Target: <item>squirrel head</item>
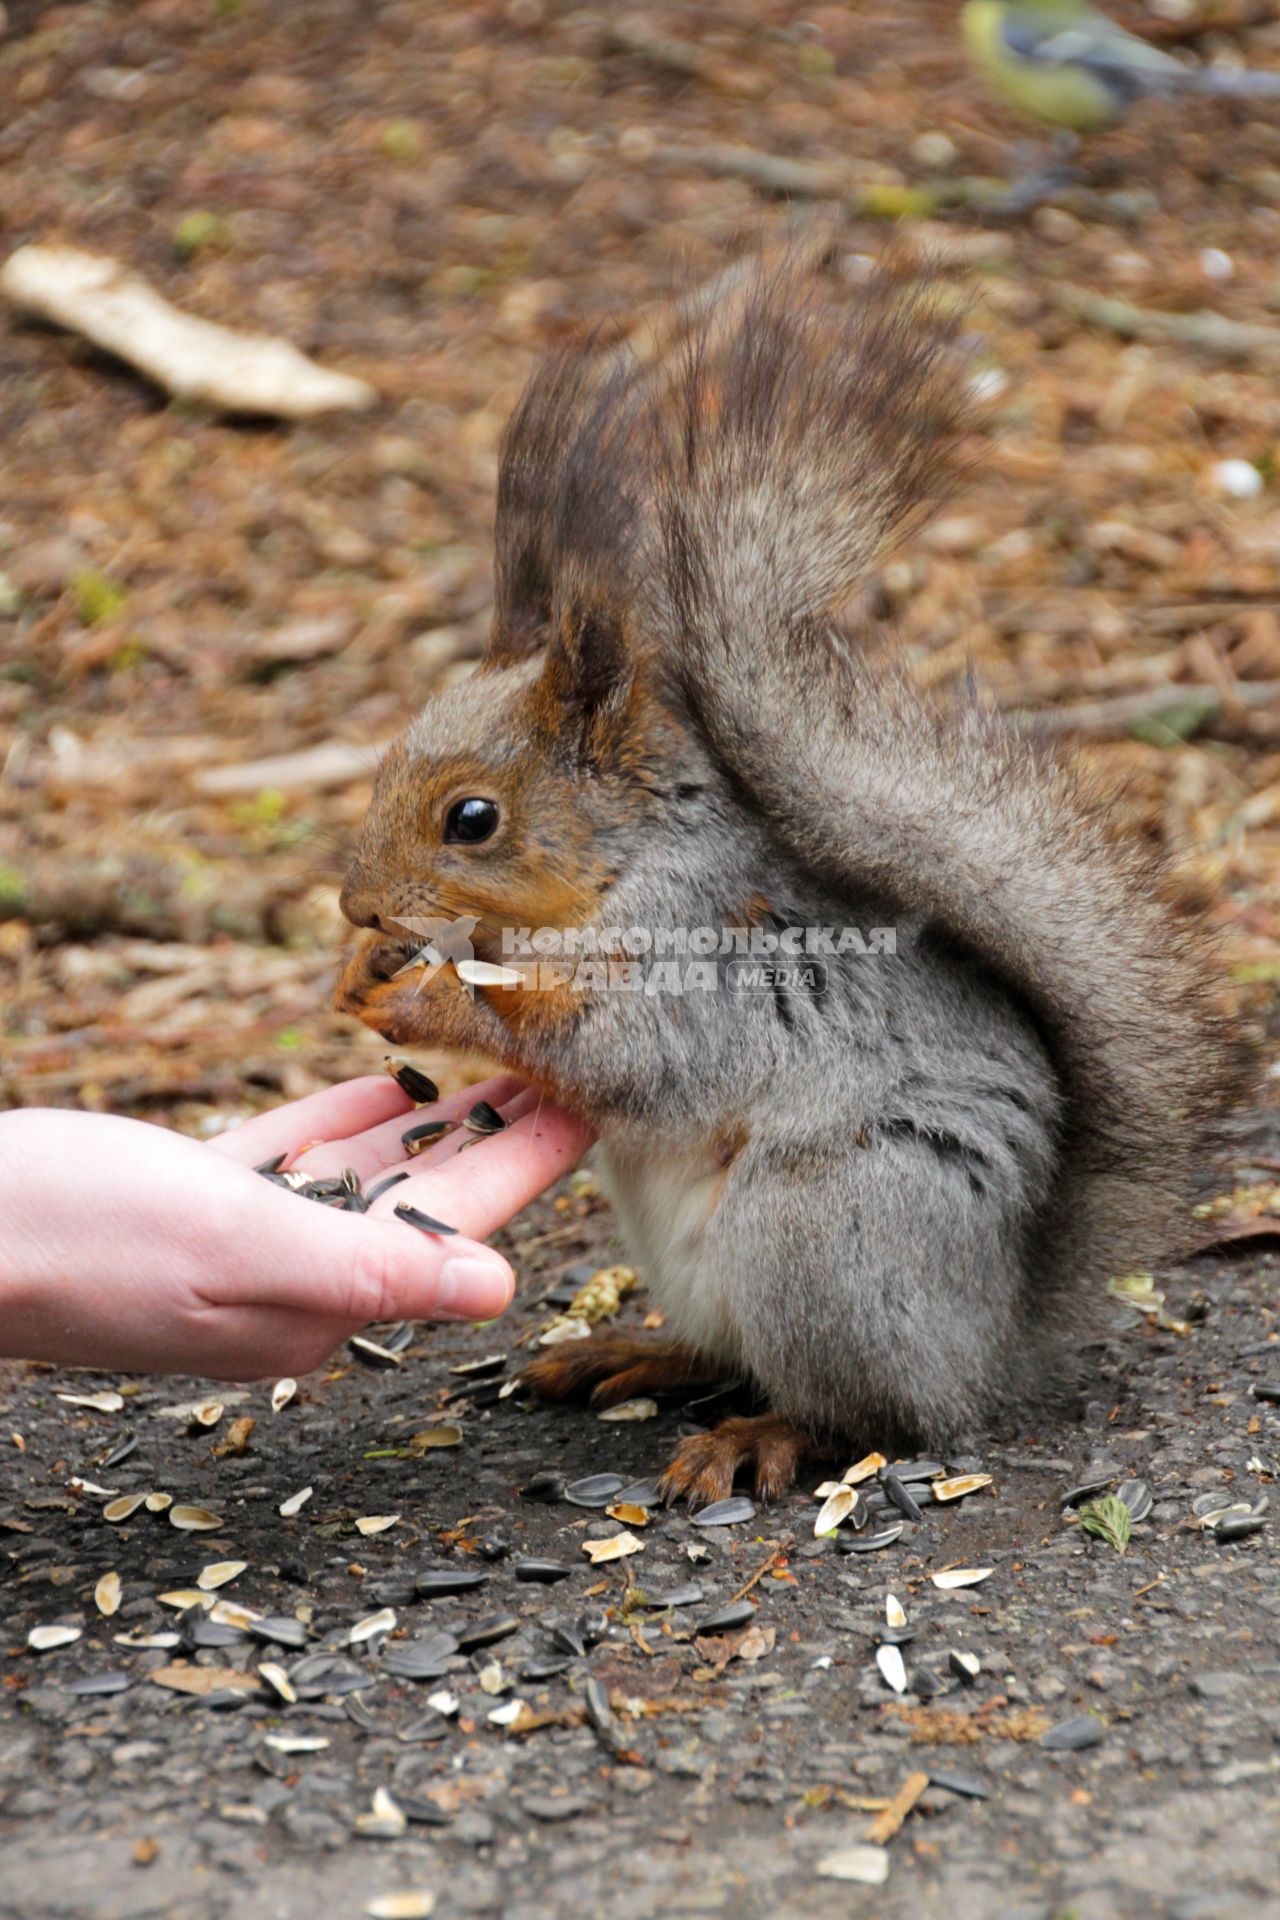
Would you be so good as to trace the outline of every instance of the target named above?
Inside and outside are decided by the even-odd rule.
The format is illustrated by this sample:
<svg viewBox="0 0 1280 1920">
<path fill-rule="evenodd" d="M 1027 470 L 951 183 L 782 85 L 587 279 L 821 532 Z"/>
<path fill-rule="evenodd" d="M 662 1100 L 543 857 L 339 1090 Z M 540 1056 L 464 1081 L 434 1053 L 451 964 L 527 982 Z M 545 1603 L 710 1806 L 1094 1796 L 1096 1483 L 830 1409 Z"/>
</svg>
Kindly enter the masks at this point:
<svg viewBox="0 0 1280 1920">
<path fill-rule="evenodd" d="M 624 611 L 598 600 L 565 606 L 540 652 L 512 660 L 492 653 L 475 674 L 433 700 L 388 751 L 379 766 L 367 819 L 341 894 L 342 911 L 354 925 L 367 930 L 362 969 L 348 968 L 339 1004 L 385 1028 L 388 994 L 378 991 L 378 1007 L 362 1001 L 358 981 L 387 982 L 423 941 L 422 921 L 475 921 L 468 939 L 477 958 L 500 960 L 505 928 L 580 927 L 596 921 L 611 886 L 636 847 L 649 845 L 662 813 L 698 786 L 699 748 L 659 697 Z"/>
</svg>

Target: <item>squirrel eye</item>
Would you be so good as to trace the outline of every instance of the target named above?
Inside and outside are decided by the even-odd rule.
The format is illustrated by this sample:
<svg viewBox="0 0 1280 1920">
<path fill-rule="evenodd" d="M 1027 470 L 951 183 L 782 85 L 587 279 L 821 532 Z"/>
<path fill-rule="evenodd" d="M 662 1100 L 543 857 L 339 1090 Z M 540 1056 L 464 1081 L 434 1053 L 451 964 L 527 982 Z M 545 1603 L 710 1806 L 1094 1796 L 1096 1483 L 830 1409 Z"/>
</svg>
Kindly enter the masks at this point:
<svg viewBox="0 0 1280 1920">
<path fill-rule="evenodd" d="M 499 810 L 496 802 L 480 797 L 467 797 L 456 802 L 451 806 L 446 816 L 443 836 L 446 843 L 475 844 L 489 839 L 496 829 L 499 821 Z"/>
</svg>

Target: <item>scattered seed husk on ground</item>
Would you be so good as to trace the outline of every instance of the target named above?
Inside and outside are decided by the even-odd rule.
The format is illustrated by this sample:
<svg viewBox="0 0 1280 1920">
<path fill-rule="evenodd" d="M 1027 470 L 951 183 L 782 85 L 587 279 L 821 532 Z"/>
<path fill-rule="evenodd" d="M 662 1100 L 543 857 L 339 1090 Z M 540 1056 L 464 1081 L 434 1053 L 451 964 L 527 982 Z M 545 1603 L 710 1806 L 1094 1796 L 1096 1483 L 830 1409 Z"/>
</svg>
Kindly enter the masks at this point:
<svg viewBox="0 0 1280 1920">
<path fill-rule="evenodd" d="M 207 1611 L 212 1609 L 215 1603 L 212 1595 L 197 1588 L 184 1588 L 167 1591 L 157 1595 L 158 1602 L 179 1611 L 186 1611 L 196 1607 Z"/>
<path fill-rule="evenodd" d="M 951 1591 L 979 1584 L 989 1578 L 995 1569 L 987 1568 L 957 1568 L 943 1570 L 931 1576 L 932 1584 L 941 1591 Z"/>
<path fill-rule="evenodd" d="M 593 1565 L 600 1565 L 642 1552 L 645 1545 L 632 1533 L 625 1530 L 604 1540 L 588 1540 L 582 1542 L 582 1551 L 591 1561 Z"/>
<path fill-rule="evenodd" d="M 153 1491 L 144 1496 L 144 1504 L 147 1511 L 151 1513 L 160 1513 L 168 1511 L 173 1505 L 172 1496 L 166 1492 Z"/>
<path fill-rule="evenodd" d="M 123 1396 L 117 1390 L 106 1390 L 88 1394 L 78 1394 L 70 1392 L 59 1392 L 56 1397 L 65 1404 L 104 1413 L 115 1413 L 123 1410 L 125 1403 Z"/>
<path fill-rule="evenodd" d="M 608 1423 L 622 1423 L 646 1421 L 655 1417 L 659 1409 L 656 1401 L 646 1397 L 639 1397 L 603 1410 L 597 1415 L 598 1420 Z"/>
<path fill-rule="evenodd" d="M 369 1901 L 363 1910 L 370 1920 L 428 1920 L 434 1909 L 434 1894 L 424 1889 L 418 1889 L 380 1895 Z"/>
<path fill-rule="evenodd" d="M 297 1392 L 297 1381 L 289 1376 L 276 1381 L 271 1393 L 271 1404 L 273 1412 L 278 1413 L 293 1400 Z"/>
<path fill-rule="evenodd" d="M 904 1693 L 907 1686 L 907 1676 L 904 1662 L 900 1649 L 893 1644 L 882 1643 L 876 1650 L 875 1659 L 882 1677 L 887 1685 L 896 1693 Z"/>
<path fill-rule="evenodd" d="M 402 1364 L 399 1354 L 363 1335 L 352 1335 L 348 1341 L 348 1345 L 353 1355 L 364 1364 L 382 1370 L 398 1369 Z"/>
<path fill-rule="evenodd" d="M 930 1484 L 935 1502 L 946 1503 L 960 1499 L 992 1484 L 992 1475 L 977 1473 L 933 1480 Z"/>
<path fill-rule="evenodd" d="M 428 1451 L 453 1448 L 462 1444 L 464 1436 L 462 1427 L 452 1422 L 441 1422 L 413 1434 L 408 1444 L 412 1453 L 419 1454 Z"/>
<path fill-rule="evenodd" d="M 296 1704 L 298 1697 L 283 1666 L 275 1662 L 264 1662 L 258 1666 L 259 1677 L 287 1704 Z M 321 1746 L 328 1746 L 328 1741 L 320 1741 Z M 302 1749 L 295 1748 L 291 1750 L 316 1750 L 311 1748 Z"/>
<path fill-rule="evenodd" d="M 895 1629 L 905 1628 L 907 1624 L 907 1617 L 904 1607 L 894 1594 L 888 1593 L 885 1599 L 885 1616 L 888 1627 Z"/>
<path fill-rule="evenodd" d="M 813 1531 L 816 1538 L 834 1533 L 858 1505 L 859 1497 L 854 1487 L 843 1483 L 835 1483 L 815 1518 Z"/>
<path fill-rule="evenodd" d="M 96 1584 L 94 1594 L 95 1604 L 100 1614 L 107 1617 L 114 1615 L 120 1607 L 122 1594 L 122 1584 L 119 1572 L 111 1571 L 102 1576 Z"/>
<path fill-rule="evenodd" d="M 754 1519 L 756 1515 L 756 1508 L 753 1502 L 744 1496 L 734 1496 L 699 1509 L 690 1516 L 694 1524 L 702 1528 L 738 1525 Z"/>
<path fill-rule="evenodd" d="M 948 1655 L 948 1663 L 953 1674 L 965 1685 L 972 1684 L 979 1677 L 981 1670 L 979 1657 L 971 1652 L 951 1648 Z"/>
<path fill-rule="evenodd" d="M 364 1516 L 358 1517 L 355 1523 L 358 1532 L 365 1536 L 375 1536 L 387 1531 L 399 1521 L 401 1515 L 397 1513 L 388 1515 Z"/>
<path fill-rule="evenodd" d="M 393 1608 L 387 1607 L 358 1621 L 350 1630 L 348 1638 L 349 1644 L 360 1644 L 380 1635 L 390 1633 L 397 1625 L 397 1616 Z"/>
<path fill-rule="evenodd" d="M 202 1507 L 192 1505 L 178 1504 L 170 1507 L 168 1511 L 169 1522 L 175 1529 L 186 1532 L 219 1531 L 225 1524 L 220 1516 Z"/>
<path fill-rule="evenodd" d="M 277 1510 L 281 1517 L 288 1518 L 296 1516 L 311 1498 L 315 1489 L 311 1486 L 307 1486 L 287 1498 L 280 1504 Z"/>
<path fill-rule="evenodd" d="M 385 1787 L 378 1787 L 374 1792 L 370 1810 L 356 1816 L 355 1827 L 357 1833 L 366 1838 L 398 1838 L 406 1831 L 408 1823 L 406 1815 Z"/>
<path fill-rule="evenodd" d="M 889 1875 L 890 1857 L 884 1848 L 869 1844 L 841 1847 L 824 1855 L 816 1862 L 815 1871 L 822 1877 L 871 1886 L 886 1884 Z"/>
<path fill-rule="evenodd" d="M 230 1560 L 206 1564 L 197 1576 L 196 1584 L 199 1589 L 208 1592 L 214 1591 L 232 1582 L 247 1569 L 248 1563 L 235 1560 Z"/>
<path fill-rule="evenodd" d="M 28 1633 L 27 1644 L 30 1650 L 38 1652 L 51 1651 L 73 1643 L 81 1638 L 83 1630 L 80 1626 L 51 1624 L 34 1626 Z"/>
</svg>

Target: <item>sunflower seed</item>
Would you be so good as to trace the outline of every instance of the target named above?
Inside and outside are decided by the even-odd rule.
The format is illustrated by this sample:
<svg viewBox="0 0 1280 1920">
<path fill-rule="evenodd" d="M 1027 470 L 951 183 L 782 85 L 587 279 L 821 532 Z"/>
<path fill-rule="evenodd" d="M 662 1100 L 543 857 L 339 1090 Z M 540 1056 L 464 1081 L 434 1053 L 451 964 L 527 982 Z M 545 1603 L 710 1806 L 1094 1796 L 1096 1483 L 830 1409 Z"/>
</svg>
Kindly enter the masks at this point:
<svg viewBox="0 0 1280 1920">
<path fill-rule="evenodd" d="M 503 1728 L 513 1725 L 525 1710 L 525 1703 L 518 1699 L 513 1699 L 490 1712 L 487 1717 L 490 1724 Z"/>
<path fill-rule="evenodd" d="M 743 1496 L 736 1496 L 707 1505 L 690 1516 L 694 1524 L 700 1527 L 730 1526 L 747 1522 L 756 1516 L 756 1507 L 751 1500 Z"/>
<path fill-rule="evenodd" d="M 171 1649 L 180 1645 L 182 1636 L 174 1632 L 161 1631 L 150 1633 L 120 1633 L 113 1636 L 114 1643 L 132 1649 Z"/>
<path fill-rule="evenodd" d="M 970 1652 L 954 1649 L 950 1649 L 948 1655 L 948 1661 L 951 1671 L 965 1685 L 972 1684 L 979 1677 L 981 1669 L 978 1656 Z"/>
<path fill-rule="evenodd" d="M 393 1631 L 397 1623 L 397 1616 L 394 1609 L 387 1607 L 358 1621 L 349 1631 L 348 1644 L 360 1644 L 380 1635 L 384 1635 Z"/>
<path fill-rule="evenodd" d="M 583 1699 L 589 1722 L 598 1735 L 609 1737 L 616 1732 L 614 1719 L 606 1689 L 596 1677 L 588 1677 L 583 1688 Z"/>
<path fill-rule="evenodd" d="M 504 1352 L 489 1354 L 478 1359 L 453 1365 L 448 1369 L 451 1375 L 477 1379 L 486 1378 L 499 1373 L 505 1368 L 509 1356 Z"/>
<path fill-rule="evenodd" d="M 1266 1403 L 1280 1403 L 1280 1382 L 1255 1382 L 1249 1388 L 1250 1397 Z"/>
<path fill-rule="evenodd" d="M 420 1123 L 406 1130 L 401 1136 L 401 1144 L 408 1156 L 415 1157 L 454 1128 L 456 1123 L 445 1120 L 437 1120 Z"/>
<path fill-rule="evenodd" d="M 942 1591 L 950 1591 L 979 1584 L 990 1576 L 995 1569 L 989 1568 L 949 1569 L 931 1575 L 932 1582 L 936 1588 Z"/>
<path fill-rule="evenodd" d="M 265 1617 L 258 1611 L 231 1600 L 217 1600 L 209 1609 L 209 1617 L 212 1622 L 246 1632 Z"/>
<path fill-rule="evenodd" d="M 217 1531 L 225 1525 L 221 1517 L 202 1507 L 187 1505 L 176 1505 L 169 1508 L 168 1513 L 170 1524 L 178 1530 L 194 1532 Z"/>
<path fill-rule="evenodd" d="M 65 1691 L 77 1696 L 103 1696 L 117 1694 L 127 1690 L 131 1683 L 131 1676 L 123 1670 L 104 1670 L 96 1673 L 81 1675 L 65 1683 Z"/>
<path fill-rule="evenodd" d="M 688 1583 L 659 1593 L 648 1593 L 632 1597 L 632 1602 L 653 1609 L 673 1609 L 694 1606 L 700 1603 L 704 1597 L 704 1589 L 696 1583 Z"/>
<path fill-rule="evenodd" d="M 897 1646 L 883 1643 L 876 1648 L 876 1664 L 886 1684 L 897 1693 L 905 1692 L 907 1685 L 907 1676 L 902 1654 Z"/>
<path fill-rule="evenodd" d="M 1055 1751 L 1079 1751 L 1099 1745 L 1105 1740 L 1106 1729 L 1103 1723 L 1092 1714 L 1085 1714 L 1058 1724 L 1042 1735 L 1039 1743 L 1042 1748 Z"/>
<path fill-rule="evenodd" d="M 136 1434 L 130 1434 L 112 1447 L 97 1460 L 96 1464 L 106 1471 L 121 1463 L 137 1449 L 139 1442 Z"/>
<path fill-rule="evenodd" d="M 1265 1516 L 1253 1514 L 1232 1515 L 1224 1516 L 1213 1529 L 1215 1538 L 1225 1543 L 1246 1538 L 1261 1532 L 1266 1526 Z"/>
<path fill-rule="evenodd" d="M 1114 1496 L 1126 1507 L 1134 1524 L 1144 1520 L 1152 1511 L 1153 1499 L 1150 1487 L 1142 1479 L 1126 1479 L 1116 1487 Z"/>
<path fill-rule="evenodd" d="M 860 1535 L 842 1534 L 838 1540 L 839 1550 L 844 1553 L 854 1552 L 859 1553 L 878 1551 L 891 1545 L 900 1538 L 904 1530 L 903 1522 L 899 1522 L 874 1533 Z"/>
<path fill-rule="evenodd" d="M 428 1568 L 416 1576 L 415 1585 L 419 1598 L 428 1599 L 463 1593 L 485 1584 L 490 1576 L 482 1570 L 462 1567 L 452 1568 Z"/>
<path fill-rule="evenodd" d="M 273 1751 L 286 1755 L 324 1751 L 330 1747 L 330 1740 L 324 1736 L 278 1733 L 269 1733 L 264 1736 L 263 1744 Z M 265 1672 L 266 1668 L 260 1668 L 259 1672 Z"/>
<path fill-rule="evenodd" d="M 466 1129 L 481 1137 L 498 1133 L 506 1129 L 508 1122 L 487 1102 L 482 1100 L 476 1103 L 465 1117 L 463 1124 Z"/>
<path fill-rule="evenodd" d="M 105 1390 L 90 1394 L 79 1394 L 64 1392 L 59 1392 L 56 1397 L 65 1404 L 84 1408 L 103 1413 L 113 1413 L 121 1411 L 125 1405 L 123 1396 L 117 1390 Z"/>
<path fill-rule="evenodd" d="M 110 1571 L 102 1576 L 97 1582 L 94 1595 L 95 1603 L 100 1614 L 109 1617 L 115 1614 L 120 1606 L 122 1589 L 120 1576 L 116 1571 Z"/>
<path fill-rule="evenodd" d="M 757 1611 L 756 1605 L 744 1597 L 727 1603 L 723 1606 L 708 1613 L 697 1624 L 697 1631 L 701 1634 L 710 1634 L 729 1631 L 748 1624 L 755 1618 Z"/>
<path fill-rule="evenodd" d="M 409 1175 L 407 1171 L 401 1170 L 392 1173 L 369 1189 L 365 1196 L 366 1207 L 371 1207 L 375 1200 L 394 1187 L 408 1179 Z"/>
<path fill-rule="evenodd" d="M 353 1335 L 348 1341 L 348 1345 L 354 1356 L 364 1364 L 374 1368 L 387 1370 L 399 1368 L 402 1363 L 399 1355 L 362 1335 Z"/>
<path fill-rule="evenodd" d="M 255 1170 L 259 1175 L 267 1176 L 279 1173 L 289 1155 L 282 1151 L 271 1159 L 256 1166 Z"/>
<path fill-rule="evenodd" d="M 416 1452 L 456 1447 L 462 1443 L 463 1431 L 461 1427 L 453 1423 L 436 1424 L 413 1436 L 413 1447 Z"/>
<path fill-rule="evenodd" d="M 401 1515 L 397 1514 L 373 1516 L 360 1516 L 355 1523 L 359 1533 L 366 1537 L 378 1535 L 390 1529 L 399 1521 Z"/>
<path fill-rule="evenodd" d="M 814 1522 L 814 1535 L 819 1538 L 829 1533 L 834 1533 L 859 1503 L 859 1497 L 854 1487 L 838 1482 L 822 1505 Z"/>
<path fill-rule="evenodd" d="M 549 1585 L 570 1577 L 572 1569 L 552 1560 L 526 1557 L 515 1560 L 513 1569 L 517 1582 Z"/>
<path fill-rule="evenodd" d="M 644 1551 L 643 1543 L 628 1531 L 624 1530 L 613 1536 L 602 1540 L 588 1540 L 581 1543 L 583 1551 L 594 1566 L 611 1562 Z"/>
<path fill-rule="evenodd" d="M 603 1508 L 621 1492 L 624 1483 L 621 1475 L 609 1473 L 601 1473 L 580 1479 L 564 1487 L 563 1496 L 569 1503 L 581 1508 Z"/>
<path fill-rule="evenodd" d="M 889 1875 L 889 1855 L 884 1848 L 868 1844 L 855 1844 L 829 1852 L 818 1860 L 814 1869 L 819 1876 L 846 1882 L 874 1886 L 884 1885 Z"/>
<path fill-rule="evenodd" d="M 880 1475 L 880 1484 L 889 1502 L 908 1519 L 918 1521 L 923 1518 L 920 1506 L 893 1469 L 885 1468 Z"/>
<path fill-rule="evenodd" d="M 470 1652 L 495 1643 L 519 1631 L 520 1623 L 516 1617 L 507 1615 L 492 1615 L 456 1631 L 457 1647 L 464 1652 Z"/>
<path fill-rule="evenodd" d="M 424 1889 L 400 1891 L 377 1896 L 366 1904 L 364 1911 L 370 1920 L 428 1920 L 434 1909 L 434 1894 Z"/>
<path fill-rule="evenodd" d="M 1114 1483 L 1117 1475 L 1113 1473 L 1091 1478 L 1068 1490 L 1060 1496 L 1060 1507 L 1071 1508 L 1079 1506 L 1095 1495 L 1105 1491 Z"/>
<path fill-rule="evenodd" d="M 384 1070 L 393 1077 L 404 1092 L 419 1105 L 434 1104 L 440 1097 L 438 1087 L 428 1076 L 402 1056 L 385 1056 L 384 1061 Z"/>
<path fill-rule="evenodd" d="M 247 1570 L 248 1563 L 232 1560 L 207 1564 L 202 1568 L 196 1579 L 196 1586 L 204 1591 L 214 1591 L 238 1578 L 240 1574 Z"/>
<path fill-rule="evenodd" d="M 857 1485 L 872 1477 L 883 1469 L 887 1463 L 884 1456 L 877 1452 L 872 1452 L 848 1469 L 842 1477 L 844 1484 Z"/>
<path fill-rule="evenodd" d="M 241 1645 L 245 1638 L 244 1632 L 236 1628 L 212 1621 L 211 1614 L 202 1614 L 199 1609 L 192 1609 L 183 1619 L 182 1643 L 189 1648 L 217 1648 Z"/>
<path fill-rule="evenodd" d="M 258 1674 L 278 1696 L 288 1704 L 296 1704 L 298 1696 L 291 1683 L 285 1670 L 279 1663 L 265 1662 L 258 1666 Z M 327 1746 L 328 1742 L 324 1741 L 320 1743 Z"/>
<path fill-rule="evenodd" d="M 249 1619 L 248 1629 L 254 1637 L 282 1647 L 297 1650 L 306 1646 L 308 1639 L 308 1630 L 304 1623 L 289 1615 L 276 1616 L 268 1615 Z"/>
<path fill-rule="evenodd" d="M 947 1770 L 937 1769 L 930 1771 L 930 1783 L 934 1786 L 965 1798 L 984 1799 L 989 1797 L 990 1790 L 983 1782 L 972 1777 Z"/>
<path fill-rule="evenodd" d="M 618 1404 L 602 1411 L 597 1415 L 598 1419 L 607 1423 L 621 1423 L 647 1421 L 658 1414 L 658 1402 L 646 1397 L 639 1397 Z"/>
<path fill-rule="evenodd" d="M 288 1518 L 296 1516 L 311 1498 L 314 1492 L 313 1486 L 307 1486 L 289 1497 L 278 1506 L 279 1516 Z"/>
<path fill-rule="evenodd" d="M 196 1606 L 208 1612 L 214 1605 L 213 1596 L 194 1588 L 186 1588 L 168 1591 L 157 1595 L 158 1602 L 182 1613 Z"/>
<path fill-rule="evenodd" d="M 414 1227 L 425 1234 L 439 1236 L 449 1236 L 458 1232 L 455 1227 L 439 1220 L 406 1202 L 395 1205 L 394 1212 L 396 1218 Z"/>
<path fill-rule="evenodd" d="M 890 1469 L 904 1485 L 913 1485 L 932 1482 L 935 1478 L 946 1478 L 946 1468 L 942 1463 L 929 1459 L 915 1459 L 891 1463 Z"/>
<path fill-rule="evenodd" d="M 355 1822 L 356 1832 L 365 1838 L 397 1838 L 405 1832 L 408 1824 L 404 1813 L 385 1787 L 378 1787 L 374 1793 L 370 1810 L 357 1816 Z"/>
<path fill-rule="evenodd" d="M 905 1628 L 907 1624 L 907 1618 L 905 1610 L 897 1597 L 890 1593 L 885 1597 L 885 1615 L 887 1625 L 891 1628 L 898 1629 Z"/>
<path fill-rule="evenodd" d="M 39 1652 L 54 1650 L 79 1640 L 82 1636 L 82 1627 L 66 1625 L 43 1625 L 34 1627 L 28 1632 L 27 1645 L 31 1650 Z"/>
<path fill-rule="evenodd" d="M 620 1490 L 617 1496 L 617 1504 L 626 1505 L 649 1509 L 661 1504 L 661 1494 L 655 1482 L 637 1481 L 628 1484 Z"/>
<path fill-rule="evenodd" d="M 224 1415 L 224 1404 L 214 1399 L 203 1403 L 194 1409 L 192 1420 L 194 1426 L 207 1429 L 217 1425 Z"/>
<path fill-rule="evenodd" d="M 459 1697 L 450 1691 L 443 1690 L 427 1696 L 427 1705 L 446 1718 L 452 1717 L 458 1713 L 460 1705 Z"/>
<path fill-rule="evenodd" d="M 931 1488 L 934 1500 L 939 1503 L 945 1503 L 959 1499 L 992 1484 L 992 1476 L 988 1474 L 968 1474 L 932 1481 Z"/>
<path fill-rule="evenodd" d="M 103 1509 L 103 1517 L 110 1523 L 118 1523 L 128 1519 L 146 1502 L 148 1496 L 144 1493 L 125 1494 L 109 1502 Z"/>
<path fill-rule="evenodd" d="M 297 1391 L 297 1381 L 290 1377 L 286 1377 L 277 1381 L 272 1390 L 271 1403 L 273 1411 L 279 1413 L 293 1399 Z"/>
<path fill-rule="evenodd" d="M 167 1512 L 173 1505 L 172 1496 L 164 1492 L 150 1492 L 145 1497 L 144 1503 L 147 1511 L 153 1513 Z"/>
<path fill-rule="evenodd" d="M 519 1668 L 520 1679 L 531 1682 L 539 1682 L 556 1676 L 566 1671 L 572 1665 L 569 1656 L 545 1656 L 522 1662 Z"/>
</svg>

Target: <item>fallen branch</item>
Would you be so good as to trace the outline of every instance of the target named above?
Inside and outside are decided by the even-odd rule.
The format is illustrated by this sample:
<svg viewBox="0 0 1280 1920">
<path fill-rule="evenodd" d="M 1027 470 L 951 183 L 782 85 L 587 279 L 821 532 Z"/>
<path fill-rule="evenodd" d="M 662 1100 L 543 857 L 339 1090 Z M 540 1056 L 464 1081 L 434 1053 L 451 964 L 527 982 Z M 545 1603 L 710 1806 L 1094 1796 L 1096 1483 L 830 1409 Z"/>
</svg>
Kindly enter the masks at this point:
<svg viewBox="0 0 1280 1920">
<path fill-rule="evenodd" d="M 1280 359 L 1280 329 L 1235 321 L 1208 309 L 1189 313 L 1140 308 L 1133 303 L 1069 283 L 1052 285 L 1051 296 L 1075 318 L 1126 339 L 1154 339 L 1174 342 L 1237 360 Z"/>
<path fill-rule="evenodd" d="M 660 144 L 646 150 L 645 159 L 671 171 L 687 170 L 704 172 L 714 177 L 738 178 L 769 194 L 833 201 L 854 217 L 891 219 L 928 217 L 951 207 L 998 207 L 1006 190 L 996 181 L 964 177 L 929 181 L 914 185 L 892 182 L 859 183 L 844 162 L 795 159 L 744 146 L 724 144 L 700 145 Z"/>
<path fill-rule="evenodd" d="M 319 367 L 289 343 L 269 336 L 230 329 L 186 314 L 170 304 L 144 280 L 110 259 L 63 247 L 27 245 L 13 254 L 0 272 L 0 290 L 20 309 L 77 333 L 141 371 L 175 397 L 198 401 L 225 412 L 303 418 L 325 411 L 368 407 L 378 396 L 365 381 Z"/>
<path fill-rule="evenodd" d="M 1280 681 L 1250 682 L 1235 682 L 1229 703 L 1220 689 L 1199 685 L 1168 684 L 1105 700 L 1041 709 L 1015 708 L 1011 716 L 1038 732 L 1050 734 L 1080 733 L 1098 736 L 1120 735 L 1145 725 L 1154 733 L 1167 733 L 1169 740 L 1189 737 L 1225 717 L 1229 704 L 1245 709 L 1266 711 L 1280 705 Z"/>
</svg>

